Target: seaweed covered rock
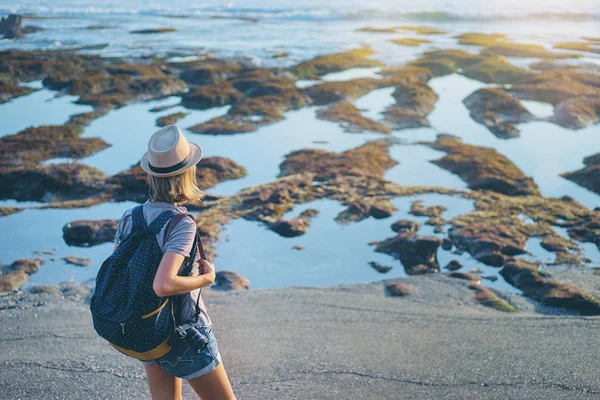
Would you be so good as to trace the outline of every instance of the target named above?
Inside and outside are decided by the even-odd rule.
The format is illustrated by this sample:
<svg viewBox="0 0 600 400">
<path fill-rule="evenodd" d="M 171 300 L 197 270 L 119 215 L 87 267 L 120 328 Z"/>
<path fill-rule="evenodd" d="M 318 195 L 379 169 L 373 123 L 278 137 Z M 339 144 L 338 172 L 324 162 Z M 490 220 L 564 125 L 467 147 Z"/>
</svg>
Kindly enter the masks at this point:
<svg viewBox="0 0 600 400">
<path fill-rule="evenodd" d="M 581 129 L 600 122 L 600 98 L 595 96 L 583 96 L 565 100 L 556 106 L 554 114 L 550 120 L 555 123 L 564 127 L 572 129 Z"/>
<path fill-rule="evenodd" d="M 466 51 L 457 49 L 450 49 L 448 50 L 437 50 L 424 53 L 424 57 L 423 60 L 438 61 L 452 62 L 455 68 L 466 68 L 478 64 L 486 59 L 486 56 L 470 53 Z"/>
<path fill-rule="evenodd" d="M 356 148 L 340 153 L 335 153 L 322 150 L 306 149 L 295 151 L 286 155 L 284 160 L 280 165 L 280 176 L 284 176 L 298 173 L 307 172 L 315 173 L 315 180 L 325 180 L 332 179 L 339 175 L 372 176 L 382 177 L 386 169 L 390 168 L 398 163 L 389 156 L 388 151 L 390 144 L 382 142 L 371 142 Z"/>
<path fill-rule="evenodd" d="M 163 127 L 174 124 L 181 119 L 186 117 L 190 113 L 182 112 L 178 112 L 176 113 L 171 114 L 161 117 L 157 118 L 156 122 L 157 126 L 162 127 Z"/>
<path fill-rule="evenodd" d="M 226 81 L 218 81 L 213 83 L 197 87 L 182 96 L 182 103 L 185 107 L 195 109 L 205 109 L 222 106 L 234 103 L 242 98 L 243 94 L 234 88 L 230 82 Z"/>
<path fill-rule="evenodd" d="M 354 221 L 359 221 L 369 217 L 372 217 L 376 219 L 381 219 L 390 217 L 397 211 L 396 207 L 389 201 L 384 199 L 364 199 L 348 204 L 348 208 L 339 213 L 335 220 L 344 223 Z"/>
<path fill-rule="evenodd" d="M 211 288 L 211 289 L 216 290 L 223 290 L 221 291 L 248 289 L 249 287 L 249 281 L 247 278 L 243 277 L 236 273 L 231 271 L 223 270 L 225 271 L 217 271 L 215 281 Z"/>
<path fill-rule="evenodd" d="M 533 119 L 533 115 L 524 107 L 518 99 L 500 88 L 484 88 L 476 91 L 463 100 L 463 102 L 470 112 L 471 117 L 476 121 L 484 125 L 499 138 L 511 138 L 519 136 L 519 131 L 514 124 L 529 121 Z"/>
<path fill-rule="evenodd" d="M 399 232 L 396 236 L 386 239 L 378 244 L 375 251 L 392 255 L 399 258 L 407 274 L 411 275 L 422 274 L 430 272 L 438 272 L 440 268 L 437 258 L 437 250 L 442 240 L 434 236 L 421 236 L 414 232 L 407 232 Z"/>
<path fill-rule="evenodd" d="M 192 132 L 206 134 L 229 134 L 249 132 L 255 131 L 259 127 L 282 120 L 285 111 L 301 108 L 311 103 L 310 99 L 299 89 L 295 85 L 292 80 L 279 78 L 267 80 L 261 78 L 252 77 L 252 84 L 246 82 L 246 92 L 244 97 L 236 101 L 225 116 L 215 118 L 189 128 Z"/>
<path fill-rule="evenodd" d="M 0 138 L 0 168 L 37 164 L 52 158 L 83 158 L 93 154 L 109 146 L 102 138 L 79 138 L 82 131 L 80 126 L 69 124 L 64 125 L 31 127 L 12 135 L 8 135 Z"/>
<path fill-rule="evenodd" d="M 420 229 L 421 225 L 420 223 L 415 221 L 409 220 L 398 220 L 391 225 L 391 229 L 395 232 L 400 232 L 411 231 L 416 232 Z"/>
<path fill-rule="evenodd" d="M 477 283 L 471 283 L 468 287 L 476 292 L 475 298 L 477 302 L 484 306 L 489 307 L 495 309 L 499 311 L 515 313 L 520 311 L 519 310 L 503 299 L 497 294 L 492 290 L 481 285 Z"/>
<path fill-rule="evenodd" d="M 404 297 L 410 295 L 414 290 L 412 286 L 410 285 L 399 282 L 391 282 L 385 286 L 385 290 L 390 296 L 397 297 Z"/>
<path fill-rule="evenodd" d="M 493 149 L 465 144 L 457 137 L 446 135 L 438 135 L 437 141 L 424 143 L 434 149 L 446 152 L 448 155 L 440 159 L 431 162 L 459 176 L 468 184 L 469 188 L 477 190 L 490 190 L 509 195 L 540 195 L 539 189 L 533 180 L 525 176 L 523 172 L 507 158 Z"/>
<path fill-rule="evenodd" d="M 316 105 L 325 105 L 336 102 L 345 101 L 351 101 L 368 93 L 381 86 L 381 82 L 377 79 L 369 78 L 361 78 L 345 81 L 335 81 L 318 83 L 303 90 Z"/>
<path fill-rule="evenodd" d="M 116 233 L 118 222 L 117 220 L 81 220 L 68 223 L 63 228 L 63 238 L 68 245 L 73 246 L 86 247 L 113 241 Z"/>
<path fill-rule="evenodd" d="M 440 98 L 426 83 L 420 82 L 411 82 L 409 83 L 396 85 L 396 89 L 393 94 L 396 103 L 385 110 L 383 114 L 386 122 L 394 129 L 400 129 L 413 128 L 425 126 L 430 126 L 429 122 L 426 120 L 426 116 L 433 111 L 435 102 Z"/>
<path fill-rule="evenodd" d="M 500 273 L 508 283 L 520 289 L 528 297 L 540 302 L 545 305 L 555 307 L 559 307 L 576 311 L 584 315 L 600 315 L 600 300 L 593 296 L 583 289 L 568 283 L 555 280 L 546 272 L 538 270 L 537 265 L 522 260 L 512 259 L 506 262 Z"/>
<path fill-rule="evenodd" d="M 447 223 L 442 214 L 448 209 L 445 206 L 441 205 L 426 207 L 423 206 L 422 201 L 416 200 L 411 203 L 411 207 L 409 213 L 416 216 L 425 216 L 429 217 L 425 224 L 435 227 L 434 231 L 439 233 L 444 231 L 444 225 Z"/>
<path fill-rule="evenodd" d="M 517 82 L 535 75 L 532 71 L 524 68 L 520 68 L 515 66 L 502 57 L 497 56 L 488 58 L 477 64 L 464 68 L 461 73 L 469 78 L 478 80 L 486 83 L 505 84 L 509 84 Z"/>
<path fill-rule="evenodd" d="M 576 171 L 564 173 L 561 176 L 596 193 L 600 193 L 600 152 L 591 156 L 584 158 L 583 162 L 585 166 L 583 168 Z"/>
<path fill-rule="evenodd" d="M 0 74 L 0 104 L 4 103 L 14 98 L 32 93 L 35 89 L 25 86 L 21 86 L 16 82 L 10 79 L 1 79 L 3 78 Z"/>
<path fill-rule="evenodd" d="M 18 38 L 23 36 L 22 26 L 22 16 L 15 14 L 9 14 L 7 18 L 2 17 L 0 20 L 0 35 L 3 35 L 3 39 L 13 39 Z"/>
<path fill-rule="evenodd" d="M 23 211 L 23 208 L 6 206 L 0 206 L 0 216 L 6 216 L 10 215 Z"/>
<path fill-rule="evenodd" d="M 398 45 L 416 47 L 421 45 L 422 44 L 431 42 L 430 40 L 422 38 L 408 38 L 407 37 L 403 38 L 391 39 L 391 42 Z"/>
<path fill-rule="evenodd" d="M 61 201 L 79 199 L 83 199 L 102 194 L 104 190 L 104 184 L 107 177 L 104 173 L 92 167 L 83 164 L 72 163 L 68 164 L 59 164 L 41 165 L 29 167 L 0 168 L 0 198 L 9 198 L 21 201 Z"/>
<path fill-rule="evenodd" d="M 346 132 L 359 133 L 366 131 L 385 133 L 389 133 L 390 129 L 386 126 L 362 115 L 360 110 L 356 108 L 353 104 L 345 101 L 341 101 L 323 109 L 317 110 L 317 117 L 320 119 L 339 122 Z"/>
<path fill-rule="evenodd" d="M 410 31 L 418 34 L 425 35 L 442 35 L 447 33 L 447 32 L 439 29 L 421 25 L 402 25 L 395 28 L 397 30 L 401 30 Z"/>
<path fill-rule="evenodd" d="M 509 257 L 526 253 L 526 244 L 528 237 L 509 221 L 504 222 L 495 220 L 489 221 L 483 218 L 472 218 L 474 219 L 463 221 L 452 221 L 456 225 L 449 230 L 449 236 L 453 243 L 460 249 L 464 249 L 475 259 L 487 265 L 496 266 L 502 266 L 505 260 Z"/>
<path fill-rule="evenodd" d="M 381 67 L 385 65 L 377 60 L 367 58 L 376 52 L 367 47 L 350 50 L 346 52 L 323 55 L 301 63 L 289 69 L 300 79 L 317 79 L 321 76 L 329 73 L 336 72 L 352 68 L 363 67 Z"/>
<path fill-rule="evenodd" d="M 318 215 L 319 211 L 314 209 L 307 209 L 299 215 L 291 220 L 285 220 L 281 219 L 271 224 L 269 228 L 280 235 L 284 237 L 294 237 L 302 235 L 307 232 L 308 228 L 309 228 L 311 219 L 315 216 Z"/>
<path fill-rule="evenodd" d="M 600 96 L 600 76 L 593 73 L 565 70 L 552 70 L 543 72 L 512 86 L 508 91 L 522 99 L 532 100 L 550 103 L 556 106 L 568 99 L 586 96 Z"/>
<path fill-rule="evenodd" d="M 30 275 L 38 271 L 42 262 L 40 259 L 20 259 L 9 265 L 0 266 L 0 295 L 4 295 L 16 291 L 27 282 Z"/>
</svg>

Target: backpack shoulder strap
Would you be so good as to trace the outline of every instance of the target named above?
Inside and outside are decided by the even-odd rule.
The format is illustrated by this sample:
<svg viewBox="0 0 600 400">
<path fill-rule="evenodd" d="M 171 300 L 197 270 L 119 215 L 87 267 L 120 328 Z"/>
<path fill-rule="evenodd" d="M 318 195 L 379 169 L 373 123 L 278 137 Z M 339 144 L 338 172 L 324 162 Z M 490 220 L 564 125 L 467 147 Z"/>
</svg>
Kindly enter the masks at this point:
<svg viewBox="0 0 600 400">
<path fill-rule="evenodd" d="M 167 226 L 165 232 L 164 241 L 166 242 L 167 237 L 179 222 L 186 217 L 190 218 L 195 222 L 193 215 L 186 213 L 179 213 L 172 217 Z M 207 259 L 200 237 L 199 232 L 196 228 L 196 232 L 193 245 L 192 246 L 192 250 L 190 255 L 190 259 L 194 260 L 196 248 L 200 253 L 201 259 L 207 260 Z"/>
<path fill-rule="evenodd" d="M 163 226 L 173 217 L 178 214 L 177 211 L 171 210 L 164 211 L 157 217 L 152 221 L 148 227 L 148 230 L 155 234 L 159 233 Z"/>
<path fill-rule="evenodd" d="M 133 228 L 144 229 L 147 227 L 147 226 L 143 212 L 143 205 L 138 205 L 132 209 L 132 218 Z"/>
</svg>

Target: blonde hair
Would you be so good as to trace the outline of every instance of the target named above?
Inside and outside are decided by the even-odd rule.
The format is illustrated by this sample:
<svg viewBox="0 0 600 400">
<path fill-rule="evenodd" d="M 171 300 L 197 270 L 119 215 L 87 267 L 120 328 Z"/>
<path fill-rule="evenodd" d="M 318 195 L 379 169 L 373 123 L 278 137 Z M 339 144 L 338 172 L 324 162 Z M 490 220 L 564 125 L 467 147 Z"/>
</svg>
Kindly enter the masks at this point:
<svg viewBox="0 0 600 400">
<path fill-rule="evenodd" d="M 173 203 L 194 202 L 202 199 L 206 195 L 197 184 L 196 173 L 196 166 L 194 166 L 178 175 L 167 177 L 160 177 L 149 175 L 149 196 L 151 200 L 165 202 Z"/>
</svg>

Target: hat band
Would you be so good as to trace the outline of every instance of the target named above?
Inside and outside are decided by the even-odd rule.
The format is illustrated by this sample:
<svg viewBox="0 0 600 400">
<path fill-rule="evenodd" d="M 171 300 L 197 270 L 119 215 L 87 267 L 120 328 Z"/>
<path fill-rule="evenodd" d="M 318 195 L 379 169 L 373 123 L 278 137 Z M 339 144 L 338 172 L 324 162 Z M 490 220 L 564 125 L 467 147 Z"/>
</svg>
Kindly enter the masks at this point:
<svg viewBox="0 0 600 400">
<path fill-rule="evenodd" d="M 150 169 L 151 170 L 156 173 L 170 173 L 176 171 L 181 168 L 187 165 L 191 159 L 192 151 L 190 151 L 185 159 L 178 163 L 169 167 L 159 167 L 153 166 L 148 160 L 148 165 Z"/>
</svg>

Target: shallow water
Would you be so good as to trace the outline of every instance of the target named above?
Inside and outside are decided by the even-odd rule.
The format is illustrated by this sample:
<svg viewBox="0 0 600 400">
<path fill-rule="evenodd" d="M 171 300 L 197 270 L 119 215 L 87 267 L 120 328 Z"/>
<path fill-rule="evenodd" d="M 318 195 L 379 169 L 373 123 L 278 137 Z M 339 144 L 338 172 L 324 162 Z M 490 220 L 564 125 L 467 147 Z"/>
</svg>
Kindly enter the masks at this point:
<svg viewBox="0 0 600 400">
<path fill-rule="evenodd" d="M 79 96 L 57 96 L 58 92 L 45 89 L 40 89 L 28 95 L 19 97 L 1 105 L 0 106 L 0 137 L 18 132 L 29 127 L 34 127 L 42 125 L 60 125 L 66 122 L 72 114 L 87 112 L 94 110 L 91 106 L 75 104 Z M 31 85 L 36 88 L 37 83 Z"/>
<path fill-rule="evenodd" d="M 0 48 L 51 49 L 110 43 L 107 48 L 83 51 L 108 56 L 164 55 L 174 62 L 189 60 L 207 51 L 214 56 L 231 57 L 253 65 L 285 67 L 320 54 L 336 52 L 368 44 L 378 53 L 373 57 L 394 66 L 419 58 L 424 51 L 447 48 L 461 48 L 478 53 L 478 47 L 457 45 L 455 34 L 472 31 L 506 33 L 513 39 L 550 47 L 554 42 L 574 40 L 581 36 L 600 36 L 596 3 L 585 0 L 568 6 L 551 0 L 543 4 L 512 0 L 513 8 L 480 2 L 430 0 L 396 3 L 381 0 L 319 3 L 309 0 L 294 2 L 245 2 L 243 7 L 218 1 L 206 6 L 175 0 L 164 10 L 152 2 L 108 1 L 99 5 L 90 1 L 60 0 L 56 2 L 21 0 L 17 5 L 0 5 L 0 14 L 9 10 L 70 18 L 26 20 L 24 25 L 37 25 L 47 29 L 18 40 L 0 40 Z M 306 235 L 291 239 L 280 237 L 260 223 L 239 219 L 227 224 L 217 245 L 217 268 L 233 270 L 249 278 L 253 288 L 283 287 L 299 285 L 320 286 L 369 281 L 406 275 L 399 261 L 377 252 L 366 243 L 393 235 L 390 226 L 397 219 L 409 218 L 423 222 L 427 219 L 407 214 L 412 201 L 418 197 L 427 205 L 447 205 L 446 220 L 473 209 L 470 200 L 437 194 L 392 199 L 399 211 L 391 218 L 381 220 L 369 219 L 344 225 L 333 220 L 344 207 L 335 201 L 321 200 L 296 206 L 285 218 L 291 218 L 308 207 L 320 209 Z M 248 186 L 272 181 L 279 174 L 279 165 L 290 151 L 307 148 L 341 152 L 389 135 L 377 133 L 349 134 L 336 123 L 316 119 L 317 106 L 285 113 L 285 120 L 245 134 L 216 136 L 194 134 L 185 129 L 227 113 L 228 107 L 189 111 L 180 105 L 180 97 L 172 96 L 159 100 L 128 105 L 93 121 L 84 131 L 82 137 L 101 137 L 112 146 L 81 161 L 107 173 L 116 174 L 137 162 L 146 149 L 146 138 L 157 129 L 156 119 L 179 111 L 190 113 L 178 122 L 189 139 L 202 145 L 205 156 L 227 156 L 247 169 L 247 177 L 221 183 L 208 191 L 217 195 L 230 195 Z M 430 185 L 464 189 L 466 182 L 429 162 L 445 155 L 415 142 L 433 140 L 439 133 L 455 134 L 470 144 L 496 148 L 536 181 L 545 196 L 570 195 L 588 207 L 600 205 L 599 196 L 558 176 L 562 173 L 582 168 L 582 158 L 600 150 L 600 124 L 575 132 L 541 120 L 519 125 L 521 136 L 515 139 L 500 139 L 472 119 L 462 100 L 486 84 L 455 74 L 430 80 L 430 85 L 440 97 L 429 119 L 432 127 L 395 131 L 390 135 L 400 140 L 390 148 L 390 156 L 399 163 L 385 172 L 385 178 L 404 185 Z M 35 210 L 39 203 L 2 200 L 0 205 L 28 207 L 22 212 L 0 219 L 0 264 L 35 255 L 33 251 L 59 249 L 43 258 L 54 257 L 58 261 L 47 261 L 31 279 L 32 283 L 57 283 L 68 279 L 83 281 L 93 278 L 113 244 L 85 248 L 67 247 L 62 239 L 62 225 L 78 219 L 118 218 L 132 203 L 108 203 L 84 209 L 62 210 Z M 0 105 L 0 136 L 17 132 L 29 126 L 64 123 L 72 114 L 91 111 L 91 107 L 74 104 L 75 96 L 56 97 L 57 92 L 44 89 Z M 382 122 L 382 112 L 394 102 L 392 87 L 373 91 L 354 102 L 366 117 Z M 427 25 L 449 31 L 448 35 L 422 36 L 408 31 L 380 34 L 355 31 L 366 25 L 386 27 L 404 24 Z M 325 81 L 346 80 L 364 77 L 379 78 L 380 68 L 356 68 L 326 75 L 320 81 L 297 81 L 299 87 Z M 467 272 L 476 267 L 485 275 L 498 276 L 498 269 L 476 262 L 466 253 L 460 255 L 440 250 L 438 256 L 442 268 L 452 259 L 460 260 Z M 524 100 L 523 104 L 540 120 L 553 115 L 552 105 Z M 552 261 L 554 255 L 541 248 L 539 239 L 531 239 L 526 246 L 536 260 Z M 417 47 L 398 46 L 389 40 L 402 37 L 425 37 L 433 42 Z M 147 35 L 130 35 L 129 30 L 176 26 L 179 32 Z M 70 266 L 60 259 L 68 254 L 92 258 L 90 267 Z M 600 253 L 594 244 L 583 244 L 587 256 L 600 265 Z M 261 22 L 209 19 L 214 15 L 261 18 Z M 600 55 L 590 53 L 569 63 L 600 63 Z M 368 265 L 369 260 L 394 267 L 386 274 L 378 273 Z M 483 285 L 515 291 L 501 278 L 494 282 L 483 280 Z M 557 13 L 550 22 L 530 15 L 547 10 Z M 513 63 L 524 67 L 538 60 L 512 58 Z M 165 104 L 174 107 L 155 114 L 148 110 Z M 81 29 L 91 24 L 111 26 L 104 30 Z M 433 227 L 422 225 L 421 234 L 434 234 Z M 271 58 L 275 53 L 288 52 L 289 57 Z M 58 157 L 45 163 L 72 162 Z M 174 18 L 166 14 L 186 15 L 194 18 Z M 39 80 L 25 85 L 40 89 Z M 588 15 L 576 20 L 574 12 Z M 305 247 L 299 251 L 291 248 L 297 244 Z"/>
</svg>

